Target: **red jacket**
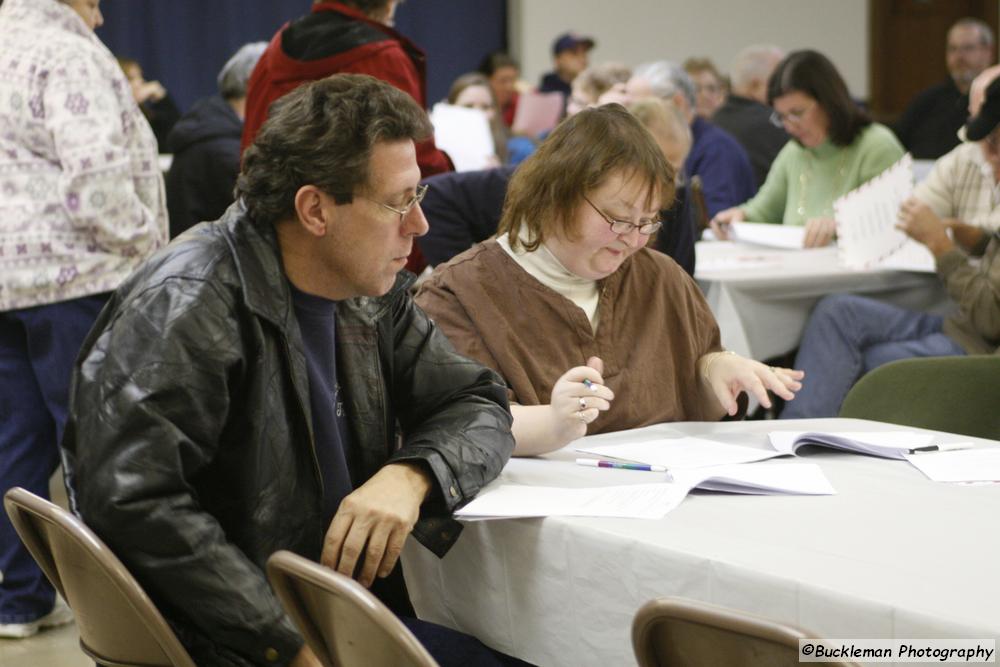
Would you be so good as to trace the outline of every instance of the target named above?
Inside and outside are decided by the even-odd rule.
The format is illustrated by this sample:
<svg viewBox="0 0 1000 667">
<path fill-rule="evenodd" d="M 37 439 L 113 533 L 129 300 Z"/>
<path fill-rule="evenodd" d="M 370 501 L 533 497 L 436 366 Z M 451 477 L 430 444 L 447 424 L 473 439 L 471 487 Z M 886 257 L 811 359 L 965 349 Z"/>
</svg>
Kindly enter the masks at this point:
<svg viewBox="0 0 1000 667">
<path fill-rule="evenodd" d="M 283 26 L 273 38 L 253 71 L 248 86 L 241 150 L 247 148 L 266 119 L 269 107 L 276 100 L 301 84 L 337 73 L 367 74 L 387 82 L 412 96 L 421 108 L 426 108 L 426 59 L 423 51 L 398 32 L 339 2 L 314 3 L 310 14 Z M 432 138 L 417 144 L 417 160 L 423 177 L 454 170 L 448 155 L 436 148 Z M 427 265 L 416 244 L 406 267 L 417 274 Z"/>
<path fill-rule="evenodd" d="M 301 84 L 337 73 L 367 74 L 385 81 L 411 95 L 422 108 L 426 108 L 425 55 L 418 47 L 396 31 L 367 17 L 359 11 L 338 2 L 324 2 L 313 5 L 311 14 L 282 27 L 271 41 L 253 72 L 248 85 L 246 112 L 241 145 L 243 151 L 250 144 L 266 118 L 269 107 L 276 100 Z M 454 170 L 449 159 L 430 139 L 417 145 L 417 158 L 423 177 Z"/>
</svg>

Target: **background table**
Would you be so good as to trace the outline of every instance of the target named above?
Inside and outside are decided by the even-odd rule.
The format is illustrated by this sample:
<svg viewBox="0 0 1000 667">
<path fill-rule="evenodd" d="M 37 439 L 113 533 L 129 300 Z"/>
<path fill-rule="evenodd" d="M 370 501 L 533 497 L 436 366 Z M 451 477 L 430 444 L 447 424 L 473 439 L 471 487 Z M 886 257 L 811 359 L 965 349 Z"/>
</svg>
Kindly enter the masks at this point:
<svg viewBox="0 0 1000 667">
<path fill-rule="evenodd" d="M 805 250 L 779 250 L 730 242 L 698 242 L 696 246 L 696 277 L 720 326 L 723 347 L 762 361 L 793 351 L 798 345 L 807 320 L 815 304 L 822 296 L 840 292 L 858 293 L 910 309 L 946 314 L 954 307 L 936 274 L 898 271 L 855 271 L 838 266 L 836 247 Z"/>
<path fill-rule="evenodd" d="M 409 590 L 419 616 L 475 635 L 492 647 L 540 665 L 634 665 L 630 640 L 631 617 L 644 602 L 657 596 L 677 595 L 743 610 L 798 625 L 827 638 L 1000 638 L 1000 533 L 997 528 L 1000 485 L 956 485 L 931 482 L 909 463 L 830 451 L 782 461 L 818 462 L 838 492 L 835 496 L 749 496 L 696 492 L 660 521 L 560 517 L 470 522 L 452 550 L 441 561 L 410 539 L 402 558 Z M 764 447 L 767 431 L 778 428 L 778 421 L 734 423 L 680 423 L 650 427 L 668 437 L 684 434 Z M 575 453 L 564 449 L 549 456 L 565 463 L 554 465 L 549 485 L 591 486 L 650 482 L 654 473 L 587 468 L 571 464 Z M 781 422 L 779 428 L 817 430 L 891 430 L 898 427 L 860 420 L 826 419 Z M 959 438 L 939 435 L 935 443 Z"/>
</svg>

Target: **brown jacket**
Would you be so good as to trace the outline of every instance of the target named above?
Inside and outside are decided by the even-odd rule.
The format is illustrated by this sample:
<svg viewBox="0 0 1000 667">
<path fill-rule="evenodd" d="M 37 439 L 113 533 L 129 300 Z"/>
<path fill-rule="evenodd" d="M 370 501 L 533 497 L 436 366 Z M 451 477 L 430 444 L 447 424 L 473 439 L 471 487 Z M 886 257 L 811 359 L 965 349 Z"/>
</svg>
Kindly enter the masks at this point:
<svg viewBox="0 0 1000 667">
<path fill-rule="evenodd" d="M 997 354 L 1000 341 L 1000 236 L 993 232 L 983 240 L 988 240 L 980 263 L 974 265 L 965 253 L 957 249 L 942 255 L 937 261 L 937 271 L 949 293 L 959 306 L 959 312 L 945 320 L 944 332 L 963 347 L 968 354 Z"/>
<path fill-rule="evenodd" d="M 524 271 L 493 239 L 479 244 L 439 267 L 422 287 L 415 301 L 433 318 L 458 351 L 498 371 L 508 381 L 512 401 L 525 405 L 548 404 L 554 382 L 570 368 L 585 364 L 589 356 L 598 356 L 604 361 L 604 381 L 616 394 L 611 408 L 590 425 L 588 433 L 609 432 L 669 421 L 698 421 L 718 418 L 719 407 L 701 404 L 696 361 L 707 352 L 721 349 L 718 326 L 697 285 L 670 257 L 644 248 L 631 257 L 612 275 L 601 281 L 596 335 L 583 310 Z"/>
</svg>

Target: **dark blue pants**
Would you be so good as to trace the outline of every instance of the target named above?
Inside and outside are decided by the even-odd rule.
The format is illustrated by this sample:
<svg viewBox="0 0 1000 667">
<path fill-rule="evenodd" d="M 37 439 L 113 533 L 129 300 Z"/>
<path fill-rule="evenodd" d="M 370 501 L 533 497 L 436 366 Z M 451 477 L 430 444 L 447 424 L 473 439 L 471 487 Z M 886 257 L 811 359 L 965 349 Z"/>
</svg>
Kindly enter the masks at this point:
<svg viewBox="0 0 1000 667">
<path fill-rule="evenodd" d="M 399 617 L 402 621 L 438 663 L 442 667 L 530 667 L 529 663 L 491 650 L 474 637 L 430 622 L 408 617 Z"/>
<path fill-rule="evenodd" d="M 44 498 L 49 498 L 49 480 L 59 464 L 58 442 L 61 438 L 68 410 L 69 388 L 74 362 L 83 341 L 108 297 L 102 294 L 47 305 L 0 313 L 0 496 L 12 487 L 20 486 Z M 21 623 L 33 621 L 51 611 L 54 601 L 53 589 L 17 536 L 5 511 L 0 514 L 0 623 Z"/>
</svg>

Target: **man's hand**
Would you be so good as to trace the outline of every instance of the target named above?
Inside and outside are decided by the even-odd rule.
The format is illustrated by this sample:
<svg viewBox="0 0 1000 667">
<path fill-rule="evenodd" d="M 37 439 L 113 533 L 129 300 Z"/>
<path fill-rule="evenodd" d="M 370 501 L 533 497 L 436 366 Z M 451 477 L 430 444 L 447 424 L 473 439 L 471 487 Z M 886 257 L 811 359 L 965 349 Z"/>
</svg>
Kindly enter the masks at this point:
<svg viewBox="0 0 1000 667">
<path fill-rule="evenodd" d="M 952 249 L 954 244 L 946 233 L 946 225 L 934 212 L 929 206 L 914 197 L 910 197 L 901 204 L 898 216 L 899 222 L 896 227 L 915 240 L 923 244 L 937 257 Z"/>
<path fill-rule="evenodd" d="M 398 559 L 406 539 L 418 519 L 420 506 L 431 489 L 431 478 L 419 465 L 410 463 L 396 463 L 387 465 L 342 501 L 327 531 L 321 556 L 321 563 L 347 576 L 353 576 L 359 561 L 363 558 L 363 566 L 357 578 L 362 585 L 369 587 L 376 576 L 385 577 L 391 572 Z"/>
</svg>

